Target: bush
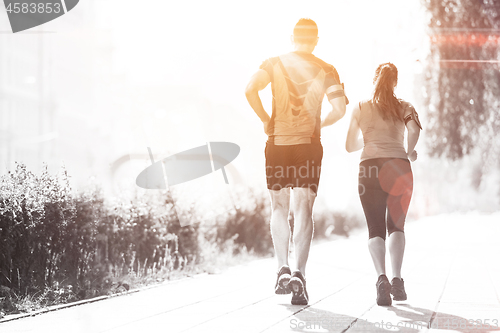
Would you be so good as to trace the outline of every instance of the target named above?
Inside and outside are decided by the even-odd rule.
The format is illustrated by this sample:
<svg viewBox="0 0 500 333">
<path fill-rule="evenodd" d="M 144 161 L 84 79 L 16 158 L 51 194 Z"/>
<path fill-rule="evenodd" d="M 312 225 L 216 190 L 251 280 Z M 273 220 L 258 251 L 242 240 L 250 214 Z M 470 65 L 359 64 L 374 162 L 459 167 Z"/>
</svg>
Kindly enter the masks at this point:
<svg viewBox="0 0 500 333">
<path fill-rule="evenodd" d="M 363 226 L 363 219 L 358 215 L 350 214 L 339 212 L 332 212 L 324 210 L 314 215 L 314 239 L 320 239 L 327 238 L 332 235 L 335 235 L 348 237 L 352 230 L 359 228 Z"/>
<path fill-rule="evenodd" d="M 68 229 L 68 223 L 75 217 L 75 207 L 70 192 L 67 180 L 67 175 L 63 173 L 62 182 L 48 174 L 46 166 L 40 177 L 36 177 L 33 173 L 27 171 L 25 166 L 18 164 L 15 171 L 1 178 L 0 185 L 0 238 L 1 271 L 0 283 L 11 288 L 15 288 L 19 291 L 26 291 L 30 288 L 50 284 L 54 274 L 63 258 Z"/>
<path fill-rule="evenodd" d="M 46 165 L 39 177 L 28 171 L 24 165 L 17 163 L 15 171 L 0 178 L 0 285 L 12 290 L 17 296 L 44 292 L 47 288 L 61 290 L 61 285 L 70 286 L 81 299 L 89 294 L 88 290 L 97 290 L 110 283 L 109 277 L 132 273 L 145 272 L 149 269 L 177 268 L 179 264 L 197 256 L 199 250 L 197 240 L 197 228 L 193 226 L 181 228 L 172 207 L 172 199 L 164 193 L 136 198 L 128 203 L 119 203 L 112 207 L 106 204 L 100 191 L 96 189 L 75 195 L 70 188 L 67 174 L 64 168 L 59 176 L 49 176 Z"/>
<path fill-rule="evenodd" d="M 245 247 L 246 251 L 252 252 L 264 256 L 272 253 L 273 245 L 270 230 L 270 204 L 268 198 L 251 191 L 247 191 L 245 198 L 245 204 L 238 204 L 231 210 L 224 215 L 219 216 L 215 238 L 218 244 L 222 244 L 230 239 L 237 245 Z M 240 248 L 236 247 L 234 251 L 238 252 Z"/>
</svg>

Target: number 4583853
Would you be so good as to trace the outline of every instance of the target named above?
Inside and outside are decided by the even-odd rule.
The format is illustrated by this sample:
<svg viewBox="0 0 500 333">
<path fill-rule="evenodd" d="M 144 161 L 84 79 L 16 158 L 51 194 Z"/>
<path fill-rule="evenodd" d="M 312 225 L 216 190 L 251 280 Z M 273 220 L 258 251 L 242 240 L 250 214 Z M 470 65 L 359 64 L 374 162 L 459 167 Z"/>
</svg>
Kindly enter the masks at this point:
<svg viewBox="0 0 500 333">
<path fill-rule="evenodd" d="M 26 14 L 29 13 L 33 14 L 38 13 L 42 14 L 43 13 L 49 14 L 53 13 L 58 14 L 60 13 L 62 8 L 60 3 L 35 3 L 26 2 L 22 3 L 9 3 L 5 10 L 9 13 L 22 13 Z"/>
</svg>

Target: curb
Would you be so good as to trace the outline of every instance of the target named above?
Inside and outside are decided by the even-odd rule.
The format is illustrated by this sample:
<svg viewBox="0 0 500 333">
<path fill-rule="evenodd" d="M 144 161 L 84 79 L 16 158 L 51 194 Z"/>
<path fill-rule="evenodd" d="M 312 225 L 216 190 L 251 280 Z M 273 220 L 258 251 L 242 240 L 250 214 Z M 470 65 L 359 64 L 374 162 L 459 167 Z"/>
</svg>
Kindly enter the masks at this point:
<svg viewBox="0 0 500 333">
<path fill-rule="evenodd" d="M 124 292 L 108 295 L 104 295 L 92 298 L 64 304 L 55 305 L 42 309 L 27 313 L 17 314 L 11 315 L 7 315 L 2 319 L 0 319 L 0 324 L 29 317 L 33 317 L 39 315 L 64 309 L 68 308 L 92 303 L 116 297 L 128 295 L 142 291 L 150 289 L 156 288 L 175 283 L 178 283 L 185 280 L 198 278 L 209 274 L 205 272 L 175 280 L 163 282 L 158 284 L 154 284 L 147 286 L 142 287 Z"/>
</svg>

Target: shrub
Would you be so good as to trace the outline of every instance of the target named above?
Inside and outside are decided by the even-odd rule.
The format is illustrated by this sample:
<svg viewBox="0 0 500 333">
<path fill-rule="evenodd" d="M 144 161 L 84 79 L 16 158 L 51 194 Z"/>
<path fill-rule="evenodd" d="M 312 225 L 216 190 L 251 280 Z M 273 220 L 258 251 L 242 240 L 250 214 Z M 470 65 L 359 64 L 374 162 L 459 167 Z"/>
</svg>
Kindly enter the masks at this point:
<svg viewBox="0 0 500 333">
<path fill-rule="evenodd" d="M 237 245 L 235 252 L 241 251 L 239 245 L 244 246 L 246 250 L 264 256 L 272 253 L 273 246 L 270 231 L 270 205 L 268 197 L 260 195 L 250 190 L 245 195 L 245 202 L 235 205 L 233 209 L 223 215 L 219 216 L 216 227 L 216 233 L 215 237 L 216 241 L 221 247 L 226 241 L 231 240 Z"/>
<path fill-rule="evenodd" d="M 81 297 L 86 297 L 88 290 L 102 289 L 104 285 L 110 283 L 109 277 L 164 267 L 171 269 L 192 258 L 196 258 L 199 251 L 197 226 L 181 228 L 172 206 L 172 199 L 164 193 L 138 197 L 131 201 L 118 203 L 113 207 L 106 203 L 99 188 L 75 195 L 69 185 L 68 176 L 64 168 L 59 176 L 50 176 L 45 165 L 39 177 L 28 171 L 24 164 L 17 164 L 15 170 L 0 178 L 0 285 L 12 290 L 17 295 L 40 293 L 47 289 L 60 289 L 59 283 L 70 287 Z"/>
</svg>

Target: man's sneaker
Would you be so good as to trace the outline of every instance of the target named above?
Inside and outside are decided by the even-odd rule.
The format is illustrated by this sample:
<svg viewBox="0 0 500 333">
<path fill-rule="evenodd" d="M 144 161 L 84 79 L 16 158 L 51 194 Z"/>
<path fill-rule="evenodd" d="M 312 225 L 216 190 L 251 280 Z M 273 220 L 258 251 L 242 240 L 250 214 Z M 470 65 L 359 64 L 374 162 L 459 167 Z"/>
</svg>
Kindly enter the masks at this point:
<svg viewBox="0 0 500 333">
<path fill-rule="evenodd" d="M 289 281 L 289 286 L 293 295 L 292 296 L 291 305 L 308 305 L 308 294 L 306 288 L 306 283 L 305 279 L 300 271 L 294 271 L 291 276 L 290 283 Z"/>
<path fill-rule="evenodd" d="M 396 301 L 403 301 L 407 300 L 407 295 L 405 291 L 403 279 L 394 277 L 392 280 L 391 294 L 393 295 L 393 299 Z"/>
<path fill-rule="evenodd" d="M 380 275 L 376 284 L 377 292 L 377 304 L 380 306 L 390 306 L 392 303 L 391 294 L 390 296 L 391 290 L 391 285 L 386 275 L 382 274 L 383 275 Z"/>
<path fill-rule="evenodd" d="M 277 275 L 277 279 L 275 287 L 275 293 L 278 294 L 290 294 L 291 290 L 288 285 L 291 277 L 291 271 L 289 267 L 285 265 L 283 265 L 280 269 Z"/>
</svg>

